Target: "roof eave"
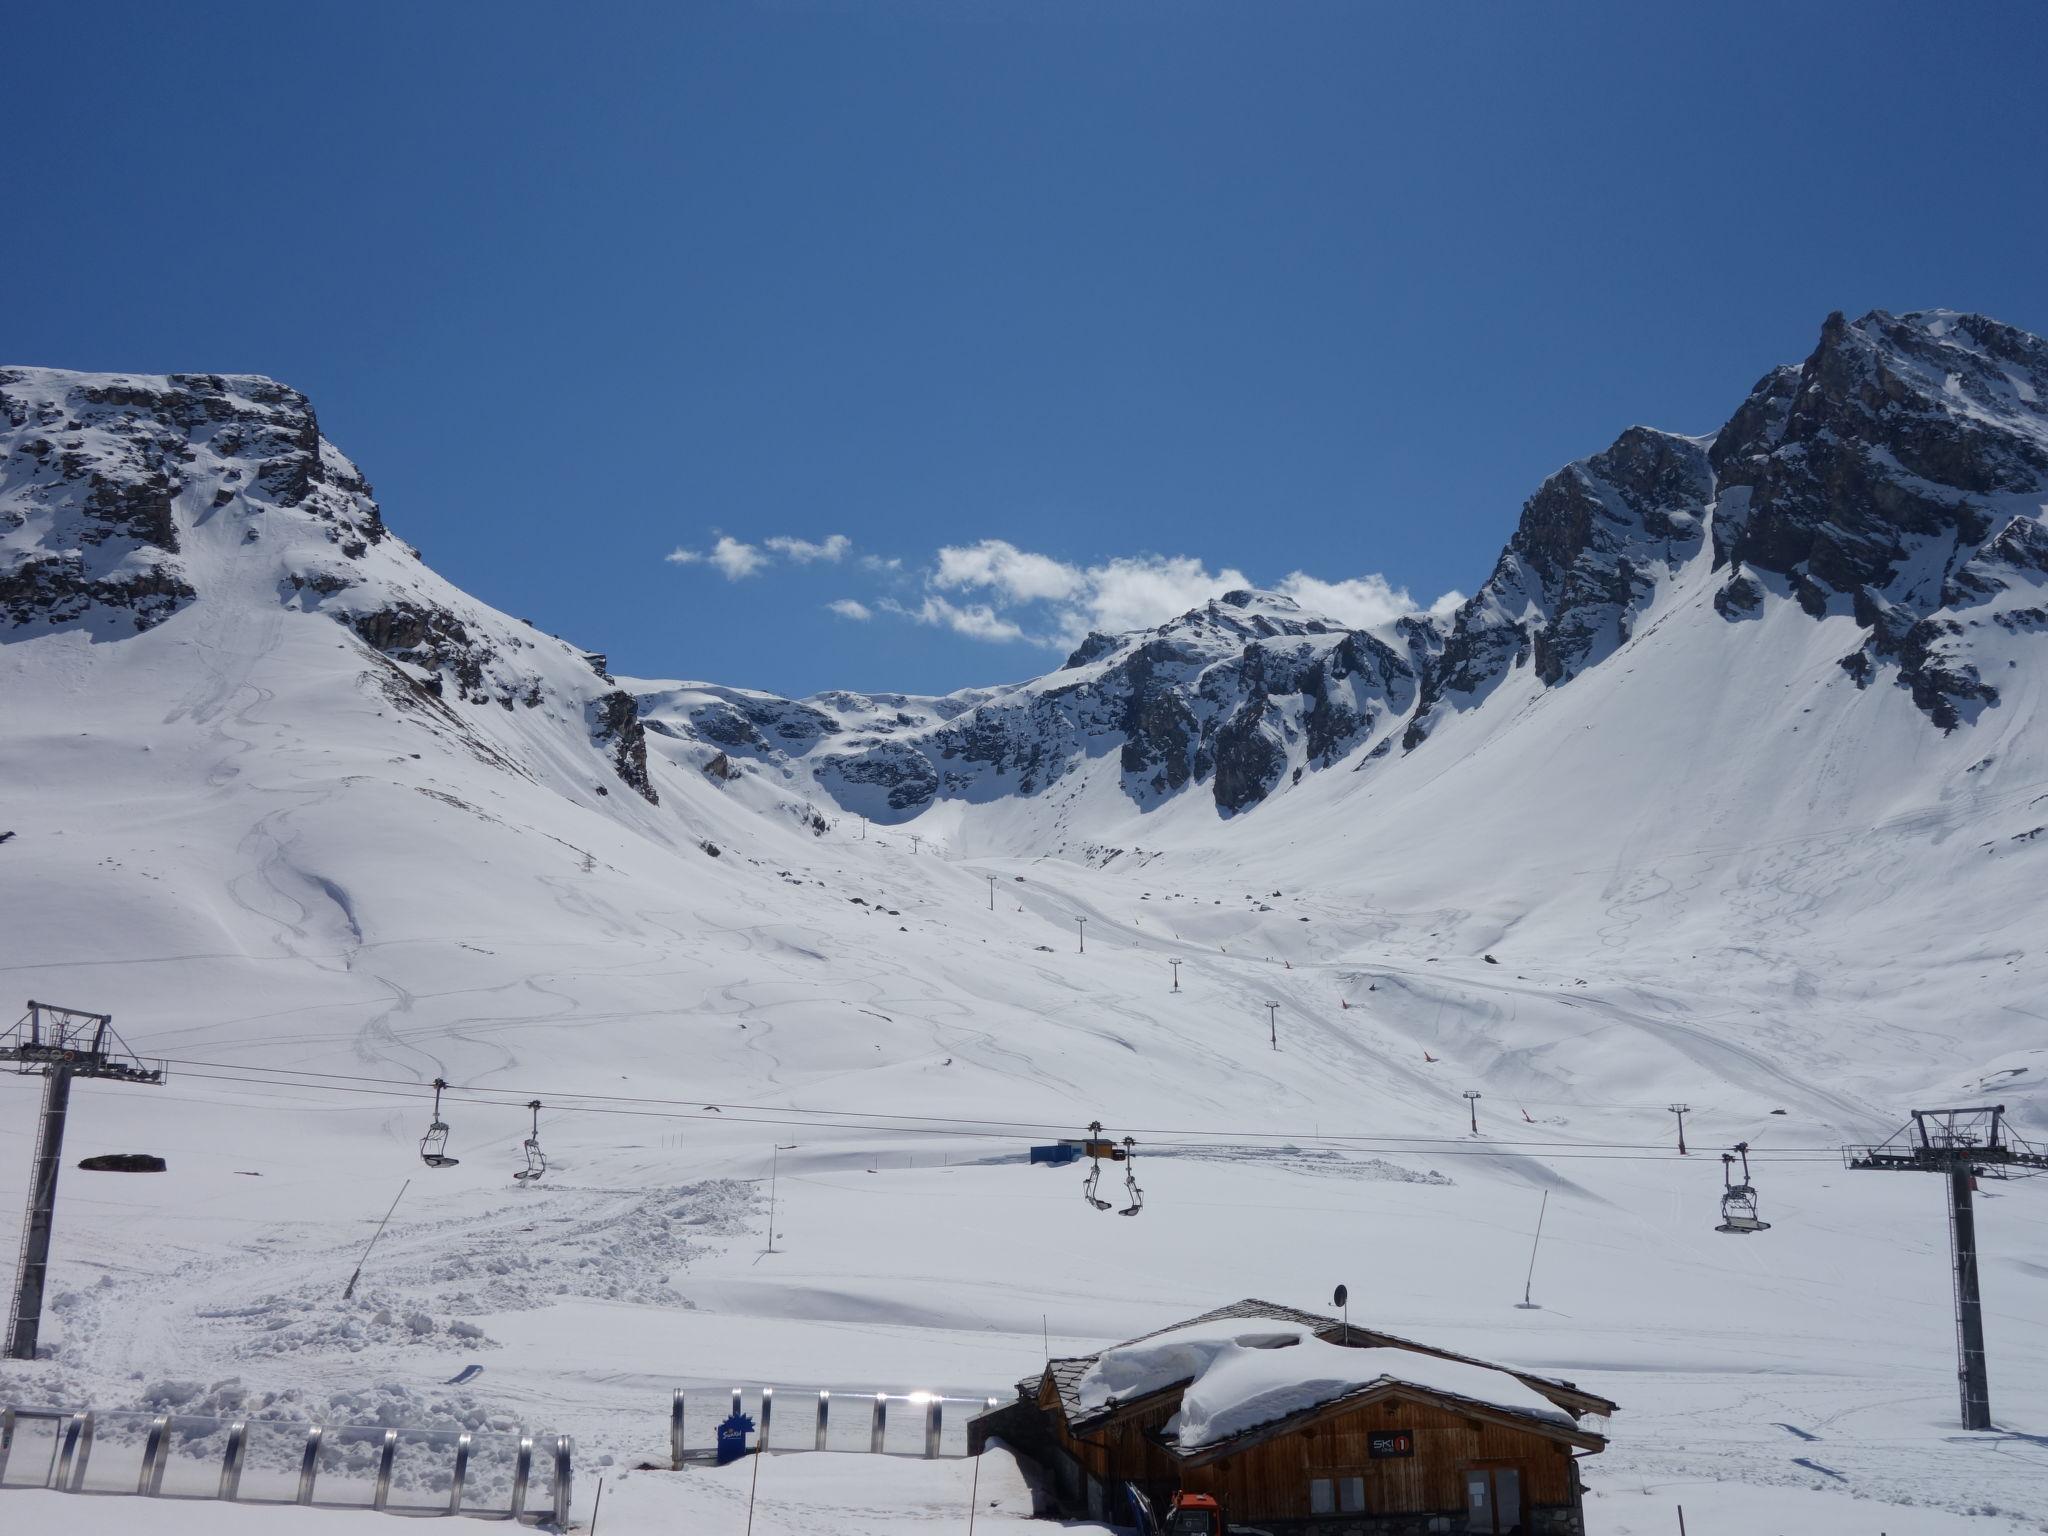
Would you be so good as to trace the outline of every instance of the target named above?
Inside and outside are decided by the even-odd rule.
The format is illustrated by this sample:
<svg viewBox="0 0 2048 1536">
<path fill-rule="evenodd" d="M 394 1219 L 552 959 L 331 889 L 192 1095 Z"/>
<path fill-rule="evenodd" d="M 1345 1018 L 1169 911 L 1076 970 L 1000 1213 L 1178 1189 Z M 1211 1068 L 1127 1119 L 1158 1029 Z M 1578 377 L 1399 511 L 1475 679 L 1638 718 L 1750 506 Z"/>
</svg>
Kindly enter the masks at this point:
<svg viewBox="0 0 2048 1536">
<path fill-rule="evenodd" d="M 1189 1452 L 1162 1440 L 1160 1446 L 1185 1466 L 1201 1466 L 1249 1449 L 1329 1417 L 1386 1399 L 1404 1396 L 1435 1404 L 1479 1420 L 1499 1423 L 1597 1453 L 1606 1449 L 1606 1438 L 1553 1420 L 1406 1383 L 1381 1383 L 1248 1429 L 1228 1439 Z"/>
<path fill-rule="evenodd" d="M 1068 1428 L 1077 1434 L 1103 1427 L 1142 1415 L 1183 1394 L 1193 1381 L 1191 1376 L 1137 1397 L 1113 1402 L 1082 1415 L 1069 1415 Z"/>
</svg>

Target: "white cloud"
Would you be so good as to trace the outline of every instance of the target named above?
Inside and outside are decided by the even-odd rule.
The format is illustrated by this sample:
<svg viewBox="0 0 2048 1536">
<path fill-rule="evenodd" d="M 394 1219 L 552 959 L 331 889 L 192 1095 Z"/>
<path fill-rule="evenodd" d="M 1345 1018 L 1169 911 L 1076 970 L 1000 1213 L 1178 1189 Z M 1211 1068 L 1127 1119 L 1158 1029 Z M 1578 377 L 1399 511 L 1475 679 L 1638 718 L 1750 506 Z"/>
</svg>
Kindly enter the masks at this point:
<svg viewBox="0 0 2048 1536">
<path fill-rule="evenodd" d="M 1046 646 L 1072 646 L 1091 629 L 1121 631 L 1159 624 L 1223 592 L 1252 584 L 1234 567 L 1211 573 L 1196 557 L 1147 555 L 1113 558 L 1095 566 L 1081 567 L 993 538 L 968 546 L 947 546 L 938 551 L 931 585 L 944 590 L 974 590 L 988 593 L 995 609 L 1045 604 L 1038 616 L 1046 628 L 1031 638 Z"/>
<path fill-rule="evenodd" d="M 829 613 L 854 622 L 868 622 L 878 610 L 977 640 L 998 643 L 1024 641 L 1051 648 L 1070 648 L 1092 630 L 1120 633 L 1155 627 L 1228 592 L 1256 587 L 1243 571 L 1229 566 L 1213 571 L 1198 557 L 1144 553 L 1081 565 L 989 537 L 971 544 L 941 546 L 924 572 L 925 593 L 914 607 L 888 597 L 875 604 L 846 596 L 824 604 Z M 1268 589 L 1297 602 L 1309 613 L 1354 628 L 1371 628 L 1424 610 L 1407 591 L 1377 573 L 1331 580 L 1295 570 Z M 678 547 L 665 558 L 674 564 L 709 564 L 732 582 L 755 576 L 774 564 L 848 564 L 854 543 L 842 533 L 814 541 L 781 534 L 752 544 L 719 533 L 708 552 Z M 902 590 L 904 561 L 865 553 L 853 561 L 860 570 Z M 1428 612 L 1447 618 L 1465 599 L 1453 590 L 1426 607 Z"/>
<path fill-rule="evenodd" d="M 851 540 L 843 534 L 833 534 L 818 543 L 789 536 L 771 536 L 756 545 L 720 533 L 708 553 L 678 546 L 665 557 L 667 562 L 683 565 L 706 564 L 717 569 L 731 582 L 759 574 L 779 556 L 796 564 L 840 563 L 851 549 Z"/>
<path fill-rule="evenodd" d="M 770 561 L 758 547 L 721 534 L 708 553 L 678 547 L 665 557 L 667 562 L 686 565 L 708 564 L 719 570 L 731 582 L 755 575 Z"/>
<path fill-rule="evenodd" d="M 1329 582 L 1295 570 L 1280 583 L 1277 589 L 1313 612 L 1326 616 L 1350 628 L 1365 628 L 1380 625 L 1417 611 L 1417 606 L 1405 589 L 1394 587 L 1380 574 Z"/>
<path fill-rule="evenodd" d="M 943 590 L 966 588 L 994 588 L 1009 601 L 1061 600 L 1072 596 L 1087 581 L 1083 571 L 1048 556 L 1022 550 L 1002 539 L 985 539 L 974 545 L 941 547 L 932 584 Z"/>
<path fill-rule="evenodd" d="M 707 559 L 730 581 L 736 581 L 756 574 L 769 562 L 757 547 L 727 536 L 719 536 Z"/>
<path fill-rule="evenodd" d="M 823 542 L 812 542 L 789 536 L 776 536 L 763 540 L 765 547 L 795 562 L 805 564 L 821 561 L 835 564 L 841 561 L 851 548 L 851 540 L 843 534 L 831 534 Z"/>
<path fill-rule="evenodd" d="M 1009 642 L 1024 639 L 1025 633 L 1021 626 L 997 613 L 989 604 L 982 603 L 959 606 L 942 597 L 928 594 L 918 608 L 910 608 L 891 600 L 885 600 L 882 606 L 891 612 L 921 624 L 942 626 L 968 638 L 992 642 Z"/>
<path fill-rule="evenodd" d="M 1254 585 L 1239 569 L 1228 568 L 1212 573 L 1195 557 L 1121 556 L 1086 570 L 1087 585 L 1079 600 L 1062 611 L 1061 641 L 1078 640 L 1090 629 L 1119 632 L 1158 625 L 1226 592 Z"/>
</svg>

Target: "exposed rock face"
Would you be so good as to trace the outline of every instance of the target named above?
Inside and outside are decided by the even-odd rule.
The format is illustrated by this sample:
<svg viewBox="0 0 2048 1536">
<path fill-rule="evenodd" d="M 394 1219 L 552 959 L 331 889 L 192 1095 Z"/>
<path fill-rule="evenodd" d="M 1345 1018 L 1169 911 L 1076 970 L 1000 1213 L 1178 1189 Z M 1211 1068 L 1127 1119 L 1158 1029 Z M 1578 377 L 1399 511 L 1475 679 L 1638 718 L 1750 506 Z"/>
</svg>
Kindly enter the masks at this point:
<svg viewBox="0 0 2048 1536">
<path fill-rule="evenodd" d="M 1634 620 L 1664 578 L 1698 551 L 1715 485 L 1706 449 L 1691 439 L 1633 426 L 1602 453 L 1572 464 L 1550 477 L 1525 504 L 1519 525 L 1484 586 L 1454 614 L 1441 655 L 1429 669 L 1420 704 L 1403 740 L 1410 750 L 1426 739 L 1438 709 L 1474 703 L 1513 669 L 1529 664 L 1546 687 L 1564 684 L 1629 639 Z"/>
<path fill-rule="evenodd" d="M 802 702 L 705 684 L 634 695 L 614 685 L 603 657 L 538 636 L 438 582 L 386 528 L 367 482 L 322 435 L 305 397 L 265 379 L 188 374 L 155 379 L 0 369 L 0 627 L 0 637 L 79 625 L 113 637 L 157 625 L 198 599 L 225 546 L 239 565 L 265 569 L 275 601 L 333 618 L 379 657 L 389 685 L 459 721 L 461 710 L 533 711 L 579 724 L 609 770 L 651 802 L 644 720 L 735 773 L 749 763 L 870 817 L 905 821 L 941 800 L 1044 795 L 1093 763 L 1141 810 L 1200 793 L 1225 817 L 1247 813 L 1312 772 L 1368 768 L 1425 745 L 1446 722 L 1511 684 L 1523 698 L 1568 685 L 1633 641 L 1654 603 L 1705 600 L 1726 624 L 1782 623 L 1790 608 L 1862 631 L 1839 665 L 1858 688 L 1895 682 L 1939 730 L 1959 730 L 1999 703 L 2011 637 L 2048 628 L 2048 343 L 1976 315 L 1874 312 L 1853 323 L 1831 315 L 1809 359 L 1765 374 L 1717 435 L 1698 439 L 1632 426 L 1602 452 L 1566 465 L 1535 490 L 1486 582 L 1455 612 L 1352 631 L 1274 593 L 1232 591 L 1149 631 L 1086 635 L 1058 670 L 1028 683 L 930 698 L 828 692 Z"/>
<path fill-rule="evenodd" d="M 613 690 L 587 706 L 591 719 L 591 736 L 596 743 L 611 748 L 613 765 L 619 777 L 651 803 L 658 803 L 658 797 L 647 772 L 645 733 L 639 718 L 637 703 L 632 695 L 622 690 Z"/>
<path fill-rule="evenodd" d="M 1055 673 L 1031 683 L 934 699 L 827 694 L 801 704 L 727 689 L 697 689 L 678 710 L 656 697 L 645 702 L 722 751 L 808 772 L 840 805 L 891 821 L 913 816 L 941 798 L 1043 793 L 1088 761 L 1114 752 L 1125 794 L 1147 807 L 1197 785 L 1206 786 L 1221 814 L 1233 815 L 1259 804 L 1301 760 L 1326 768 L 1402 717 L 1418 689 L 1418 657 L 1432 653 L 1439 639 L 1427 623 L 1403 623 L 1387 637 L 1350 632 L 1274 593 L 1231 592 L 1155 630 L 1120 636 L 1091 635 Z"/>
<path fill-rule="evenodd" d="M 192 374 L 148 377 L 0 368 L 0 641 L 77 627 L 111 639 L 158 625 L 214 588 L 224 603 L 258 599 L 329 616 L 400 669 L 386 676 L 419 697 L 460 702 L 532 711 L 565 691 L 556 660 L 578 658 L 573 671 L 608 684 L 602 657 L 533 636 L 433 577 L 403 543 L 389 537 L 370 486 L 350 461 L 322 437 L 314 409 L 303 394 L 263 377 Z M 576 714 L 586 715 L 591 743 L 623 780 L 652 801 L 642 725 L 632 695 L 579 682 L 572 689 Z M 535 664 L 544 645 L 551 665 Z"/>
<path fill-rule="evenodd" d="M 1030 684 L 920 700 L 824 694 L 806 703 L 699 689 L 665 727 L 815 780 L 840 803 L 900 820 L 941 799 L 1042 793 L 1088 762 L 1114 751 L 1123 793 L 1141 807 L 1205 790 L 1222 816 L 1242 814 L 1311 771 L 1378 764 L 1396 749 L 1419 750 L 1441 724 L 1517 676 L 1535 689 L 1565 687 L 1633 639 L 1649 607 L 1677 578 L 1713 582 L 1712 608 L 1731 624 L 1758 621 L 1794 600 L 1809 614 L 1854 617 L 1866 638 L 1841 664 L 1859 686 L 1892 677 L 1940 729 L 1964 725 L 1999 698 L 1979 653 L 1987 637 L 2041 627 L 2044 608 L 2042 505 L 2048 494 L 2048 347 L 2033 337 L 1972 315 L 1875 313 L 1851 324 L 1832 316 L 1811 359 L 1767 373 L 1716 436 L 1696 439 L 1633 426 L 1604 451 L 1565 466 L 1536 489 L 1486 583 L 1447 620 L 1417 614 L 1379 630 L 1350 632 L 1273 594 L 1231 593 L 1156 629 L 1130 635 L 1088 634 L 1057 672 Z"/>
<path fill-rule="evenodd" d="M 315 519 L 341 555 L 359 555 L 386 535 L 369 487 L 351 463 L 322 440 L 313 408 L 303 395 L 267 379 L 198 374 L 145 378 L 0 369 L 0 421 L 9 429 L 0 498 L 0 533 L 17 533 L 0 556 L 0 613 L 17 629 L 90 624 L 105 629 L 152 627 L 197 596 L 182 560 L 177 503 L 189 484 L 202 478 L 218 487 L 190 516 L 201 519 L 244 498 Z M 252 522 L 247 535 L 253 542 L 262 531 Z"/>
<path fill-rule="evenodd" d="M 2004 587 L 1995 567 L 2024 564 L 2048 484 L 2048 344 L 1984 317 L 1937 312 L 1894 317 L 1879 310 L 1853 323 L 1832 314 L 1806 363 L 1767 374 L 1716 440 L 1710 456 L 1722 489 L 1715 524 L 1715 562 L 1730 572 L 1716 605 L 1726 618 L 1754 609 L 1757 571 L 1781 577 L 1792 596 L 1811 614 L 1849 613 L 1868 631 L 1864 644 L 1842 664 L 1860 682 L 1875 679 L 1882 663 L 1897 663 L 1899 682 L 1937 725 L 1949 730 L 1998 696 L 1948 642 L 1968 632 L 1970 621 L 1940 612 L 1986 597 L 1985 585 Z M 2004 552 L 1986 548 L 1995 529 Z"/>
</svg>

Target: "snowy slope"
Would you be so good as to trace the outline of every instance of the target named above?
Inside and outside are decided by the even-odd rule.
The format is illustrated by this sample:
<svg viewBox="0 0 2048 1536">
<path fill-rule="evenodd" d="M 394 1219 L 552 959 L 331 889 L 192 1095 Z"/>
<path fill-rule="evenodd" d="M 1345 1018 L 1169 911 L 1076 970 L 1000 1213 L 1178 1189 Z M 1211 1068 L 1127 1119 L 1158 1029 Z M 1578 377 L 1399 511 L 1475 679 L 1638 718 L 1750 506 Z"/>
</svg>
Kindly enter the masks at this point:
<svg viewBox="0 0 2048 1536">
<path fill-rule="evenodd" d="M 2035 1135 L 2048 1128 L 2041 897 L 2048 787 L 2039 704 L 2043 560 L 2034 428 L 2041 343 L 1963 316 L 1833 324 L 1805 368 L 1776 372 L 1711 442 L 1634 431 L 1538 492 L 1492 580 L 1453 618 L 1360 635 L 1259 593 L 1088 646 L 1048 678 L 940 699 L 831 695 L 796 703 L 707 685 L 610 682 L 599 661 L 456 592 L 404 547 L 299 395 L 263 380 L 0 372 L 0 832 L 0 967 L 19 995 L 108 1010 L 137 1049 L 174 1060 L 166 1088 L 82 1087 L 71 1148 L 163 1152 L 173 1172 L 155 1181 L 66 1173 L 49 1359 L 0 1368 L 9 1395 L 217 1409 L 526 1420 L 624 1460 L 659 1450 L 668 1388 L 686 1383 L 1003 1392 L 1052 1349 L 1076 1354 L 1252 1294 L 1311 1306 L 1345 1279 L 1355 1313 L 1393 1332 L 1570 1376 L 1622 1403 L 1595 1490 L 1714 1479 L 2045 1518 L 2037 1443 L 1957 1434 L 1939 1190 L 1845 1174 L 1828 1147 L 1888 1132 L 1914 1103 L 1998 1096 Z M 2018 1182 L 1983 1201 L 1995 1406 L 2015 1431 L 2048 1432 L 2048 1207 Z M 1098 1120 L 1139 1140 L 1144 1216 L 1102 1219 L 1078 1200 L 1079 1172 L 1024 1166 L 1024 1144 Z M 1713 1235 L 1719 1162 L 1667 1152 L 1676 1100 L 1698 1149 L 1753 1141 L 1770 1234 Z M 0 1081 L 0 1203 L 21 1198 L 34 1084 Z M 447 1107 L 460 1167 L 428 1174 L 415 1155 L 434 1075 L 465 1086 Z M 369 1230 L 406 1177 L 415 1180 L 353 1303 L 336 1300 Z M 533 1097 L 553 1166 L 536 1190 L 512 1186 Z M 1552 1194 L 1532 1312 L 1515 1311 L 1538 1190 Z M 777 1252 L 762 1251 L 775 1147 Z"/>
</svg>

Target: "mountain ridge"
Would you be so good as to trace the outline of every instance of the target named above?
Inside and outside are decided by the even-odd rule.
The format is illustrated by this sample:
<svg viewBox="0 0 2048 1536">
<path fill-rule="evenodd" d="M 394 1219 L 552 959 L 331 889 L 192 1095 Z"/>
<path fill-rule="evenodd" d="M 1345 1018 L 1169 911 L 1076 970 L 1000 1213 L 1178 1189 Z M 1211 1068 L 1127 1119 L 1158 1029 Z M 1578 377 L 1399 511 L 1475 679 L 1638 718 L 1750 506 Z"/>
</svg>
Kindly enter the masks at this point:
<svg viewBox="0 0 2048 1536">
<path fill-rule="evenodd" d="M 761 772 L 808 801 L 884 821 L 912 820 L 942 802 L 1045 796 L 1088 762 L 1113 756 L 1123 799 L 1140 815 L 1196 790 L 1228 821 L 1317 773 L 1410 755 L 1524 669 L 1542 689 L 1564 688 L 1626 646 L 1657 594 L 1710 550 L 1716 614 L 1735 625 L 1787 600 L 1815 620 L 1849 616 L 1861 632 L 1838 666 L 1859 691 L 1890 677 L 1936 730 L 1956 731 L 1999 703 L 2001 679 L 1980 653 L 1988 636 L 2048 629 L 2048 537 L 2039 516 L 2048 494 L 2048 344 L 1986 317 L 1936 310 L 1828 319 L 1806 361 L 1769 370 L 1716 433 L 1688 437 L 1639 424 L 1547 477 L 1527 501 L 1488 578 L 1456 609 L 1354 630 L 1275 592 L 1233 590 L 1147 630 L 1089 634 L 1052 673 L 939 697 L 830 691 L 802 700 L 716 685 L 613 680 L 605 659 L 493 611 L 439 578 L 386 526 L 368 479 L 321 431 L 310 400 L 261 376 L 83 374 L 0 368 L 0 609 L 10 640 L 77 627 L 102 640 L 145 631 L 229 587 L 336 620 L 360 642 L 394 701 L 477 741 L 494 736 L 478 714 L 551 713 L 595 755 L 583 795 L 620 783 L 659 805 L 648 767 L 649 724 L 665 752 L 724 781 Z M 242 529 L 232 548 L 200 531 L 222 519 Z"/>
<path fill-rule="evenodd" d="M 1089 635 L 1056 672 L 1028 683 L 948 695 L 960 706 L 929 722 L 921 749 L 908 716 L 872 732 L 857 706 L 843 720 L 813 709 L 804 728 L 771 742 L 748 724 L 750 712 L 786 725 L 792 701 L 682 685 L 640 684 L 642 706 L 674 736 L 704 738 L 809 784 L 840 807 L 895 821 L 975 790 L 975 765 L 1033 795 L 1091 753 L 1084 738 L 1115 735 L 1128 798 L 1140 811 L 1202 783 L 1226 819 L 1251 809 L 1306 773 L 1419 749 L 1450 715 L 1475 707 L 1507 676 L 1527 666 L 1544 687 L 1562 687 L 1624 646 L 1657 590 L 1705 549 L 1722 577 L 1713 602 L 1723 620 L 1741 623 L 1768 601 L 1794 600 L 1813 619 L 1847 613 L 1867 632 L 1839 664 L 1860 689 L 1888 670 L 1935 729 L 1953 731 L 1999 699 L 1974 653 L 1976 631 L 2043 628 L 2036 585 L 2048 475 L 2048 345 L 1984 317 L 1936 311 L 1829 318 L 1809 359 L 1767 372 L 1720 431 L 1695 437 L 1631 425 L 1608 448 L 1563 466 L 1531 495 L 1489 578 L 1449 617 L 1418 614 L 1369 630 L 1350 630 L 1273 592 L 1230 593 L 1145 632 Z M 1234 634 L 1234 649 L 1204 644 Z"/>
</svg>

